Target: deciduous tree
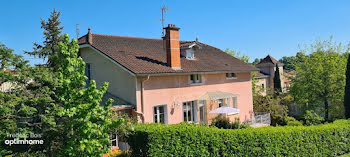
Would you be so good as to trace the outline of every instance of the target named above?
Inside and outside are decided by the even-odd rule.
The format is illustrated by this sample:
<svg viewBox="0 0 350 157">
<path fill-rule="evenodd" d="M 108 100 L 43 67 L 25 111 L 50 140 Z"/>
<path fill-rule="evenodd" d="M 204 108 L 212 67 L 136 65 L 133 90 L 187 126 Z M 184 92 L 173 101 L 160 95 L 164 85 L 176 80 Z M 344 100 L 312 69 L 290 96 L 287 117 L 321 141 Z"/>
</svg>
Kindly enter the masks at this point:
<svg viewBox="0 0 350 157">
<path fill-rule="evenodd" d="M 299 56 L 304 61 L 296 63 L 296 76 L 292 80 L 292 85 L 290 89 L 291 94 L 294 96 L 298 104 L 306 104 L 324 106 L 324 112 L 325 120 L 328 120 L 329 114 L 329 102 L 334 103 L 343 101 L 344 96 L 345 78 L 346 58 L 344 52 L 349 52 L 349 47 L 330 41 L 318 41 L 308 49 L 306 51 L 310 52 L 310 56 Z"/>
<path fill-rule="evenodd" d="M 239 51 L 231 50 L 228 48 L 224 50 L 226 51 L 225 52 L 231 55 L 232 56 L 237 58 L 246 63 L 250 63 L 249 62 L 250 57 L 244 54 L 241 54 Z"/>
<path fill-rule="evenodd" d="M 101 106 L 100 103 L 105 92 L 107 91 L 108 83 L 104 83 L 104 85 L 97 89 L 95 81 L 91 80 L 88 88 L 85 88 L 85 80 L 88 78 L 84 75 L 85 69 L 85 62 L 78 55 L 79 46 L 78 46 L 76 38 L 69 42 L 69 36 L 66 34 L 63 41 L 58 44 L 58 55 L 52 58 L 53 63 L 58 66 L 54 76 L 58 78 L 58 85 L 55 91 L 57 95 L 58 100 L 62 106 L 59 110 L 58 114 L 64 118 L 64 125 L 65 127 L 64 132 L 65 136 L 61 152 L 65 156 L 101 156 L 102 154 L 107 152 L 110 146 L 109 136 L 108 132 L 113 129 L 115 129 L 122 123 L 122 119 L 117 120 L 113 119 L 110 109 L 112 105 L 112 100 L 109 100 L 105 105 Z"/>
</svg>

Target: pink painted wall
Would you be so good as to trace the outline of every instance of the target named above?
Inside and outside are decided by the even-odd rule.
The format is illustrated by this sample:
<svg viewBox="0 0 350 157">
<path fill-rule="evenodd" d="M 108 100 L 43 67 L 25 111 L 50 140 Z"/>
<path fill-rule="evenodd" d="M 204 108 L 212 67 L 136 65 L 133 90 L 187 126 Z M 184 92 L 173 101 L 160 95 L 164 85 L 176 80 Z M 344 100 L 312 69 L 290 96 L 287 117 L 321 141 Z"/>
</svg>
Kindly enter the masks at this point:
<svg viewBox="0 0 350 157">
<path fill-rule="evenodd" d="M 218 91 L 227 92 L 240 95 L 237 98 L 237 106 L 240 110 L 239 114 L 229 116 L 233 122 L 234 117 L 239 117 L 242 122 L 248 120 L 252 117 L 253 112 L 251 78 L 250 73 L 237 73 L 237 79 L 226 79 L 224 72 L 220 74 L 202 74 L 202 84 L 198 85 L 190 85 L 189 81 L 190 79 L 190 75 L 155 76 L 151 76 L 144 84 L 144 114 L 145 122 L 148 123 L 153 122 L 153 107 L 155 106 L 167 104 L 168 124 L 174 124 L 183 122 L 183 112 L 182 103 L 188 101 L 196 101 L 201 96 L 210 91 Z M 141 112 L 141 80 L 146 78 L 138 78 L 137 89 L 137 110 Z M 179 107 L 173 103 L 176 102 L 180 104 Z M 211 117 L 215 115 L 207 114 Z M 196 117 L 199 117 L 198 113 Z"/>
</svg>

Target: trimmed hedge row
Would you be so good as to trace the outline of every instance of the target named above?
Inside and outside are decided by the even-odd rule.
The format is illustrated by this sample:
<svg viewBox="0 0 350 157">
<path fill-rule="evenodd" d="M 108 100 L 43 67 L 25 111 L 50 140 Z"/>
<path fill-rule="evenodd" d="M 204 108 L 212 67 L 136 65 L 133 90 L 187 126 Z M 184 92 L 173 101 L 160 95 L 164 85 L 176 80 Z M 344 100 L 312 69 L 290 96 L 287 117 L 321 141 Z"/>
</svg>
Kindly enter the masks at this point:
<svg viewBox="0 0 350 157">
<path fill-rule="evenodd" d="M 333 123 L 315 126 L 296 126 L 274 127 L 239 129 L 234 130 L 226 129 L 220 129 L 203 126 L 198 126 L 191 124 L 164 125 L 160 124 L 143 124 L 135 126 L 135 130 L 132 135 L 128 138 L 128 142 L 132 149 L 132 156 L 223 156 L 334 156 L 350 152 L 350 120 L 338 120 Z"/>
</svg>

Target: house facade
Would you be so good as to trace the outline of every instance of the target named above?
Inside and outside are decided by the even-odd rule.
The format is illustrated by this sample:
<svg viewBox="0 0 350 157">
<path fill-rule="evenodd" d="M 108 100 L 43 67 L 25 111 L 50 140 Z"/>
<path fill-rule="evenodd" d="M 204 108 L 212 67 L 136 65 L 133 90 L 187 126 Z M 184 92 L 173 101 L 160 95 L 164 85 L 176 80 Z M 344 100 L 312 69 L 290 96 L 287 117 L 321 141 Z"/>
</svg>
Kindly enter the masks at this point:
<svg viewBox="0 0 350 157">
<path fill-rule="evenodd" d="M 251 72 L 255 72 L 259 70 L 235 58 L 216 48 L 198 41 L 181 41 L 179 37 L 179 28 L 174 25 L 169 25 L 165 29 L 166 35 L 161 39 L 155 39 L 95 34 L 90 31 L 78 40 L 80 47 L 80 55 L 86 63 L 86 74 L 89 79 L 94 79 L 99 87 L 104 82 L 109 82 L 109 86 L 107 94 L 111 98 L 116 100 L 114 107 L 118 108 L 121 112 L 137 118 L 140 122 L 149 123 L 157 123 L 174 124 L 184 122 L 192 122 L 197 123 L 210 124 L 212 119 L 219 114 L 211 114 L 210 111 L 226 105 L 239 111 L 225 115 L 233 121 L 237 116 L 241 122 L 249 121 L 253 116 L 253 106 L 251 78 Z"/>
<path fill-rule="evenodd" d="M 274 88 L 274 84 L 273 80 L 275 76 L 276 66 L 277 63 L 278 69 L 280 74 L 282 91 L 285 92 L 286 92 L 289 87 L 289 84 L 290 80 L 286 77 L 285 76 L 283 67 L 284 65 L 285 64 L 281 63 L 271 56 L 269 55 L 268 54 L 265 58 L 261 59 L 259 63 L 255 66 L 260 70 L 256 75 L 256 80 L 257 78 L 256 86 L 259 87 L 260 91 L 260 92 L 262 95 L 266 95 L 267 91 L 269 88 L 272 89 Z"/>
</svg>

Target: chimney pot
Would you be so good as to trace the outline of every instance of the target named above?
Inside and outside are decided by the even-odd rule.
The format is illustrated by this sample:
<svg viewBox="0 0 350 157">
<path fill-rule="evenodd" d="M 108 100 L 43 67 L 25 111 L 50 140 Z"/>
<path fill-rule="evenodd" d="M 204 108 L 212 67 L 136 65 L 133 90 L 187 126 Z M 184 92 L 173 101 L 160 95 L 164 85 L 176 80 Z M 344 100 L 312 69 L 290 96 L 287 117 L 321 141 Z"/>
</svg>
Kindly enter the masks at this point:
<svg viewBox="0 0 350 157">
<path fill-rule="evenodd" d="M 88 44 L 92 45 L 92 36 L 91 29 L 89 26 L 88 30 L 87 39 Z"/>
</svg>

